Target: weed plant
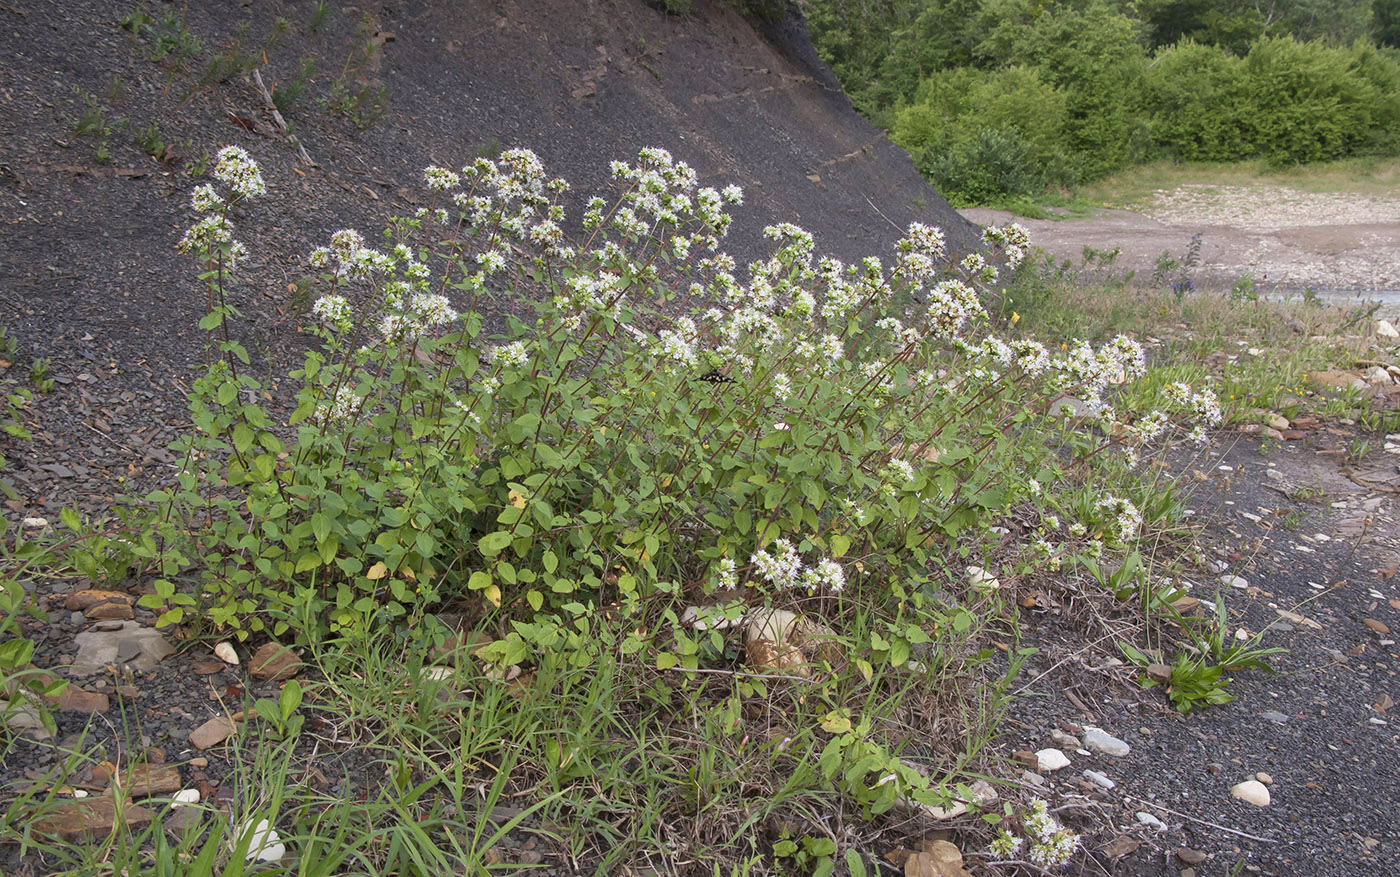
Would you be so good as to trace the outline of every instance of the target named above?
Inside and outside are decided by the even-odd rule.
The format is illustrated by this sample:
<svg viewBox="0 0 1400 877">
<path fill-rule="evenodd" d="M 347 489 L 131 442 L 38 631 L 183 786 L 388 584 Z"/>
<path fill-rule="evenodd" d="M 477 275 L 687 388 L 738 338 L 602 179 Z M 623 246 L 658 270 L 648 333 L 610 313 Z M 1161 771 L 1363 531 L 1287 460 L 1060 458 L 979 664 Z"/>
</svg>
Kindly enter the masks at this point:
<svg viewBox="0 0 1400 877">
<path fill-rule="evenodd" d="M 937 229 L 914 223 L 886 261 L 872 256 L 851 267 L 818 254 L 810 234 L 788 223 L 765 229 L 772 254 L 741 269 L 720 247 L 743 192 L 702 186 L 690 168 L 659 148 L 611 166 L 618 195 L 584 204 L 576 239 L 565 235 L 567 186 L 524 149 L 424 173 L 430 206 L 391 221 L 378 248 L 349 228 L 311 252 L 317 348 L 296 372 L 296 410 L 282 423 L 268 410 L 241 341 L 236 285 L 249 254 L 233 233 L 266 189 L 260 169 L 241 148 L 224 147 L 191 203 L 199 217 L 179 245 L 198 262 L 206 290 L 209 361 L 190 395 L 194 431 L 175 445 L 183 459 L 177 485 L 145 496 L 149 517 L 116 531 L 64 519 L 83 544 L 71 562 L 99 582 L 139 569 L 161 622 L 300 643 L 326 665 L 324 679 L 252 706 L 269 748 L 333 732 L 381 753 L 393 779 L 362 815 L 264 801 L 245 815 L 271 821 L 303 853 L 390 869 L 472 861 L 494 831 L 464 799 L 472 783 L 530 800 L 570 859 L 614 868 L 664 851 L 669 860 L 752 861 L 780 853 L 760 838 L 771 824 L 789 824 L 782 856 L 822 871 L 860 854 L 823 832 L 824 813 L 845 806 L 865 816 L 974 798 L 967 788 L 1025 652 L 1002 658 L 979 642 L 993 631 L 1015 637 L 1009 599 L 1020 582 L 1051 575 L 1099 576 L 1125 604 L 1160 605 L 1144 536 L 1180 521 L 1182 499 L 1141 467 L 1170 440 L 1204 441 L 1222 413 L 1205 382 L 1147 380 L 1145 351 L 1127 336 L 1050 348 L 1030 338 L 988 336 L 983 299 L 1028 256 L 1021 228 L 987 229 L 984 253 L 950 256 Z M 453 724 L 441 715 L 442 674 L 476 692 Z M 1030 845 L 1049 867 L 1067 860 L 1075 844 L 1048 828 Z"/>
</svg>

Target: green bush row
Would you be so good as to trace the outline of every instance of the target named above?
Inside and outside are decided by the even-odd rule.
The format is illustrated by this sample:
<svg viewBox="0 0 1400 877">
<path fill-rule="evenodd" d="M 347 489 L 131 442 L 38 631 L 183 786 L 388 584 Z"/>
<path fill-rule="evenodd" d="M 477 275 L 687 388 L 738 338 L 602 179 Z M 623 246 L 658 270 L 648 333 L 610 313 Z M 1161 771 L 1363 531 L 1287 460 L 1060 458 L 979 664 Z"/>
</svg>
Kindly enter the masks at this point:
<svg viewBox="0 0 1400 877">
<path fill-rule="evenodd" d="M 1091 180 L 1134 163 L 1163 157 L 1214 162 L 1262 158 L 1278 166 L 1369 154 L 1395 154 L 1400 145 L 1400 63 L 1395 52 L 1360 42 L 1348 48 L 1270 36 L 1257 39 L 1243 58 L 1220 48 L 1187 41 L 1159 50 L 1150 60 L 1139 48 L 1124 16 L 1109 16 L 1075 40 L 1068 29 L 1042 28 L 1048 42 L 1026 44 L 1019 64 L 987 71 L 964 66 L 935 73 L 922 80 L 911 101 L 894 114 L 890 136 L 913 154 L 922 172 L 955 203 L 985 203 Z M 1081 18 L 1063 16 L 1066 27 Z"/>
</svg>

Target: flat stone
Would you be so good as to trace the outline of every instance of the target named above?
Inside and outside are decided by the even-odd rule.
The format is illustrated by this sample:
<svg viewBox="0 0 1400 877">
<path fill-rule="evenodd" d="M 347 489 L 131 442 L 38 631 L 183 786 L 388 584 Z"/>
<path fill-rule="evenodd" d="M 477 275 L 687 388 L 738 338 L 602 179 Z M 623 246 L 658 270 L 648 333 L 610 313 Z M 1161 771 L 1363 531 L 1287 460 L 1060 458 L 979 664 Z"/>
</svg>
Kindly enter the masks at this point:
<svg viewBox="0 0 1400 877">
<path fill-rule="evenodd" d="M 1379 634 L 1387 634 L 1391 631 L 1386 624 L 1378 620 L 1369 618 L 1362 619 L 1362 622 L 1366 627 Z"/>
<path fill-rule="evenodd" d="M 1289 720 L 1289 716 L 1280 712 L 1270 710 L 1260 714 L 1263 719 L 1279 724 L 1284 724 Z"/>
<path fill-rule="evenodd" d="M 1077 749 L 1081 748 L 1081 741 L 1076 737 L 1059 729 L 1053 729 L 1050 733 L 1050 739 L 1059 747 L 1071 749 Z"/>
<path fill-rule="evenodd" d="M 110 601 L 95 605 L 83 610 L 83 616 L 89 620 L 128 620 L 134 618 L 134 611 L 131 605 L 125 602 Z"/>
<path fill-rule="evenodd" d="M 115 827 L 117 816 L 117 800 L 110 797 L 97 797 L 63 802 L 54 811 L 31 823 L 30 827 L 35 833 L 50 836 L 55 836 L 70 842 L 99 838 L 110 834 Z M 126 803 L 120 810 L 126 828 L 138 830 L 151 822 L 153 816 L 149 810 L 138 805 Z"/>
<path fill-rule="evenodd" d="M 205 813 L 201 807 L 180 806 L 175 808 L 162 819 L 162 827 L 170 837 L 178 841 L 189 835 L 196 833 L 201 826 Z"/>
<path fill-rule="evenodd" d="M 1069 766 L 1071 762 L 1063 752 L 1054 748 L 1046 748 L 1036 752 L 1037 766 L 1037 771 L 1041 773 L 1053 772 Z"/>
<path fill-rule="evenodd" d="M 103 671 L 107 666 L 126 663 L 133 670 L 144 671 L 153 670 L 160 661 L 176 651 L 159 632 L 132 621 L 124 621 L 117 629 L 87 631 L 77 634 L 74 641 L 78 647 L 78 653 L 68 671 L 71 676 L 91 675 Z"/>
<path fill-rule="evenodd" d="M 130 606 L 132 602 L 131 596 L 122 592 L 94 589 L 84 589 L 68 594 L 63 607 L 70 611 L 84 611 L 100 604 L 112 602 L 125 604 Z"/>
<path fill-rule="evenodd" d="M 57 696 L 56 707 L 59 711 L 89 713 L 106 712 L 110 707 L 110 700 L 107 695 L 100 693 L 87 691 L 70 684 Z"/>
<path fill-rule="evenodd" d="M 1394 339 L 1400 338 L 1400 333 L 1392 323 L 1383 319 L 1376 322 L 1376 335 L 1383 338 Z"/>
<path fill-rule="evenodd" d="M 1139 823 L 1152 828 L 1157 831 L 1165 831 L 1167 828 L 1166 824 L 1152 814 L 1144 811 L 1138 811 L 1135 815 Z"/>
<path fill-rule="evenodd" d="M 1203 852 L 1183 847 L 1176 850 L 1176 857 L 1184 864 L 1191 866 L 1198 865 L 1204 862 L 1208 856 Z"/>
<path fill-rule="evenodd" d="M 1130 750 L 1129 744 L 1097 728 L 1087 727 L 1084 734 L 1084 745 L 1090 750 L 1112 757 L 1123 757 L 1129 754 Z"/>
<path fill-rule="evenodd" d="M 1248 583 L 1244 578 L 1231 574 L 1221 575 L 1219 582 L 1228 587 L 1239 589 L 1247 589 Z"/>
<path fill-rule="evenodd" d="M 268 642 L 258 649 L 250 660 L 249 673 L 256 678 L 265 680 L 280 681 L 292 678 L 299 672 L 302 666 L 295 653 L 290 647 L 274 642 Z"/>
<path fill-rule="evenodd" d="M 220 716 L 209 720 L 190 734 L 189 739 L 190 744 L 200 750 L 206 750 L 223 742 L 236 733 L 236 724 L 228 718 Z"/>
<path fill-rule="evenodd" d="M 191 669 L 197 675 L 201 675 L 205 676 L 219 673 L 227 666 L 224 662 L 217 660 L 197 660 L 193 662 Z"/>
<path fill-rule="evenodd" d="M 136 764 L 122 776 L 120 787 L 130 796 L 134 798 L 173 793 L 181 789 L 182 783 L 178 768 L 173 765 Z"/>
<path fill-rule="evenodd" d="M 1267 786 L 1257 780 L 1248 780 L 1232 786 L 1231 793 L 1232 797 L 1260 807 L 1268 806 L 1272 800 Z"/>
<path fill-rule="evenodd" d="M 39 711 L 32 703 L 17 703 L 8 712 L 6 719 L 6 727 L 12 732 L 23 735 L 38 742 L 46 742 L 53 739 L 52 735 L 43 725 Z"/>
</svg>

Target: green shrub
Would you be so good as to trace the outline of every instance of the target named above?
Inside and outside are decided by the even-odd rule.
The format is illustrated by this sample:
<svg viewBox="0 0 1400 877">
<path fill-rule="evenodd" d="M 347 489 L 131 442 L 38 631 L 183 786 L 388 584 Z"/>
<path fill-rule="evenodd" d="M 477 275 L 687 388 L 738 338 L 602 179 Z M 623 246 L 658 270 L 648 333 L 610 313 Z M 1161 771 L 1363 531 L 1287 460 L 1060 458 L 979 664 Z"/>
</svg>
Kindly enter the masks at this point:
<svg viewBox="0 0 1400 877">
<path fill-rule="evenodd" d="M 1245 59 L 1242 87 L 1250 112 L 1246 123 L 1258 153 L 1277 165 L 1340 158 L 1371 137 L 1372 107 L 1379 97 L 1371 83 L 1353 69 L 1350 50 L 1330 48 L 1320 43 L 1300 43 L 1291 38 L 1265 38 L 1256 42 Z"/>
</svg>

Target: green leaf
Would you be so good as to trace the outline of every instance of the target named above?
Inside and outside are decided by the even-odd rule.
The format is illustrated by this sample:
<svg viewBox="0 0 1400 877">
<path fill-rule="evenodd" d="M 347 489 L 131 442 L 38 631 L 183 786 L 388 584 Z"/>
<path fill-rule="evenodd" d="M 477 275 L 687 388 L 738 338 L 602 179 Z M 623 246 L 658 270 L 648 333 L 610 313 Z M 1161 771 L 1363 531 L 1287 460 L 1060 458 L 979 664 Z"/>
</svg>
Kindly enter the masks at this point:
<svg viewBox="0 0 1400 877">
<path fill-rule="evenodd" d="M 246 452 L 254 443 L 256 435 L 252 429 L 245 423 L 240 423 L 235 426 L 232 436 L 232 440 L 235 450 L 239 453 Z"/>
<path fill-rule="evenodd" d="M 543 554 L 542 559 L 542 563 L 546 572 L 552 574 L 557 570 L 559 563 L 558 558 L 552 550 L 546 550 Z"/>
<path fill-rule="evenodd" d="M 850 877 L 866 877 L 867 872 L 862 859 L 857 851 L 853 849 L 847 849 L 845 853 L 845 859 Z"/>
<path fill-rule="evenodd" d="M 221 313 L 215 311 L 207 314 L 198 321 L 198 328 L 205 331 L 210 331 L 217 328 L 223 324 L 224 318 Z"/>
<path fill-rule="evenodd" d="M 514 537 L 509 531 L 496 531 L 481 538 L 478 543 L 478 550 L 484 557 L 494 557 L 509 547 Z"/>
<path fill-rule="evenodd" d="M 492 584 L 492 579 L 491 575 L 483 571 L 477 570 L 469 578 L 468 585 L 469 589 L 474 591 L 483 590 Z"/>
<path fill-rule="evenodd" d="M 849 537 L 843 534 L 833 534 L 830 539 L 830 549 L 833 557 L 839 558 L 845 556 L 850 547 L 851 541 Z"/>
<path fill-rule="evenodd" d="M 59 517 L 63 526 L 76 533 L 81 529 L 81 521 L 79 516 L 76 511 L 69 507 L 65 507 L 60 510 Z"/>
<path fill-rule="evenodd" d="M 544 600 L 543 594 L 537 590 L 531 589 L 526 594 L 527 601 L 534 611 L 540 611 Z"/>
<path fill-rule="evenodd" d="M 303 695 L 302 688 L 295 678 L 286 683 L 279 698 L 279 704 L 281 715 L 284 721 L 302 704 Z"/>
</svg>

